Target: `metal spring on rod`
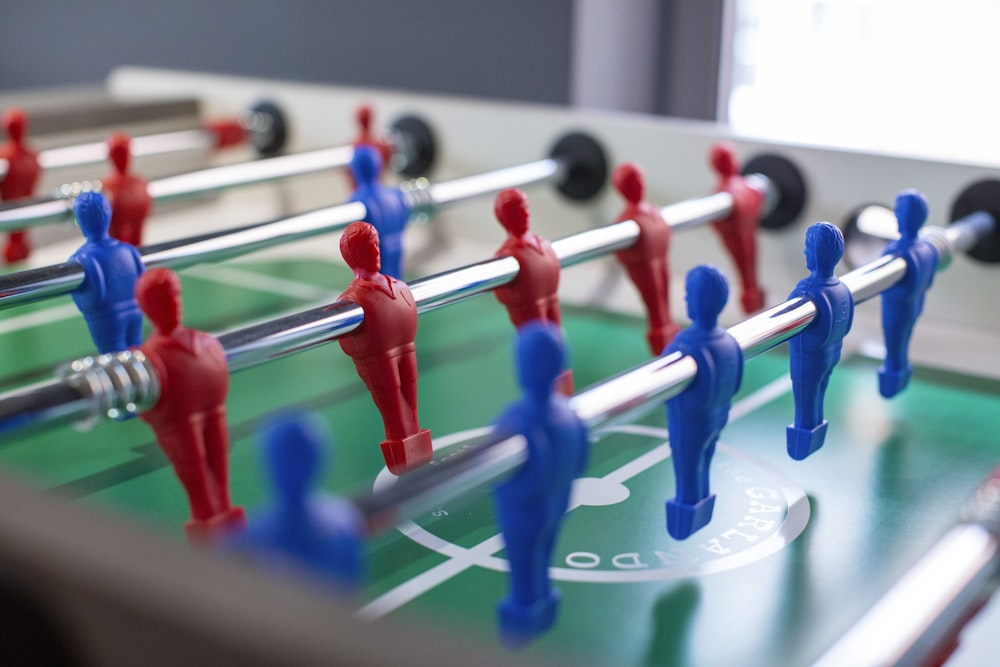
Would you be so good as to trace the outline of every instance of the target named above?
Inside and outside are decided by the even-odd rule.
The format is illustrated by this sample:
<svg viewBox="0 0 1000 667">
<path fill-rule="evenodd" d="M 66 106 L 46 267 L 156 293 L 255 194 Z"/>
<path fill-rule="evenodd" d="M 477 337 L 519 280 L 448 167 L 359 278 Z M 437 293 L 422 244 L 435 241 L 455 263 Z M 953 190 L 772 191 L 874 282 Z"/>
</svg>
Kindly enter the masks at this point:
<svg viewBox="0 0 1000 667">
<path fill-rule="evenodd" d="M 160 384 L 155 369 L 150 360 L 139 350 L 128 350 L 119 352 L 86 357 L 72 361 L 59 369 L 59 375 L 68 384 L 76 388 L 90 399 L 89 416 L 77 425 L 82 428 L 90 428 L 104 416 L 121 421 L 129 418 L 153 406 L 159 400 Z"/>
</svg>

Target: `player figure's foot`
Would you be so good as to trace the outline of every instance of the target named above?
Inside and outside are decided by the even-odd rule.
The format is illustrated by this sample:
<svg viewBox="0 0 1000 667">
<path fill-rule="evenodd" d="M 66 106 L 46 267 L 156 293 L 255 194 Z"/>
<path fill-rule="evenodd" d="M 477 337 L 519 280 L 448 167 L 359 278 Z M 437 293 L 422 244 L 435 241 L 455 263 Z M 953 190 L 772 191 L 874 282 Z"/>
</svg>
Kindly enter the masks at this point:
<svg viewBox="0 0 1000 667">
<path fill-rule="evenodd" d="M 571 369 L 566 369 L 555 379 L 555 387 L 557 392 L 563 396 L 570 397 L 574 395 L 574 390 L 573 373 Z"/>
<path fill-rule="evenodd" d="M 811 429 L 796 427 L 790 424 L 786 430 L 787 450 L 790 457 L 795 460 L 803 460 L 823 446 L 829 422 L 825 419 L 821 424 Z"/>
<path fill-rule="evenodd" d="M 246 516 L 244 507 L 233 507 L 207 520 L 198 520 L 192 519 L 185 523 L 184 529 L 190 543 L 195 546 L 210 546 L 218 543 L 230 536 L 246 529 Z"/>
<path fill-rule="evenodd" d="M 506 598 L 499 603 L 497 609 L 501 638 L 505 645 L 511 648 L 517 648 L 522 647 L 554 625 L 561 597 L 557 591 L 551 590 L 547 595 L 526 606 L 515 601 L 511 597 Z"/>
<path fill-rule="evenodd" d="M 880 394 L 886 398 L 892 398 L 906 388 L 911 376 L 911 367 L 908 366 L 904 369 L 896 371 L 890 370 L 882 366 L 878 370 L 879 378 L 879 386 Z"/>
<path fill-rule="evenodd" d="M 741 296 L 741 302 L 743 309 L 746 314 L 752 314 L 764 308 L 765 302 L 765 296 L 763 290 L 757 287 L 750 287 L 743 290 Z"/>
<path fill-rule="evenodd" d="M 14 233 L 9 236 L 4 249 L 4 255 L 6 263 L 9 264 L 26 260 L 30 254 L 30 246 L 28 245 L 26 237 L 24 233 Z"/>
<path fill-rule="evenodd" d="M 381 443 L 382 452 L 388 470 L 395 475 L 400 475 L 430 462 L 433 458 L 433 449 L 430 431 L 425 428 L 408 437 L 401 439 L 387 440 Z"/>
<path fill-rule="evenodd" d="M 668 533 L 675 539 L 680 540 L 685 539 L 695 532 L 708 524 L 712 517 L 716 495 L 712 494 L 692 505 L 672 499 L 666 502 L 667 526 Z"/>
<path fill-rule="evenodd" d="M 672 323 L 656 329 L 650 329 L 647 333 L 647 341 L 651 353 L 657 356 L 661 355 L 663 351 L 681 329 L 682 328 L 678 325 Z"/>
</svg>

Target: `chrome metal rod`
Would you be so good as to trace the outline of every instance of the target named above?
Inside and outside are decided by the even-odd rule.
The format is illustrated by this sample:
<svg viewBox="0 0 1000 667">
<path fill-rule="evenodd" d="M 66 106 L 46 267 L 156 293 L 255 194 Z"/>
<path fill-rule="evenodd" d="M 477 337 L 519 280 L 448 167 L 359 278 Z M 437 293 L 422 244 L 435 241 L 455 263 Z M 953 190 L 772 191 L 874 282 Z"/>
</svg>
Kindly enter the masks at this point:
<svg viewBox="0 0 1000 667">
<path fill-rule="evenodd" d="M 337 302 L 330 305 L 299 312 L 219 335 L 226 350 L 230 371 L 234 372 L 305 350 L 348 334 L 363 323 L 363 310 L 352 302 Z M 410 285 L 419 314 L 467 299 L 510 282 L 517 276 L 519 265 L 512 256 L 487 260 L 413 281 Z M 561 239 L 552 244 L 563 265 L 571 265 L 593 256 L 629 245 L 633 241 L 638 228 L 634 222 L 626 221 Z"/>
<path fill-rule="evenodd" d="M 364 220 L 367 211 L 362 203 L 352 202 L 290 217 L 139 248 L 147 267 L 158 266 L 179 269 L 200 263 L 215 262 L 301 239 L 341 230 L 353 221 Z M 84 278 L 83 268 L 74 261 L 0 276 L 0 309 L 68 293 L 80 286 Z"/>
<path fill-rule="evenodd" d="M 133 137 L 130 145 L 132 157 L 142 157 L 179 152 L 200 150 L 207 151 L 214 149 L 217 143 L 217 138 L 214 132 L 203 129 L 193 129 Z M 38 154 L 39 164 L 44 171 L 95 164 L 105 161 L 108 157 L 107 143 L 102 141 L 42 150 Z M 8 165 L 6 160 L 0 159 L 0 179 L 6 176 Z"/>
<path fill-rule="evenodd" d="M 342 146 L 212 168 L 150 181 L 147 190 L 155 204 L 162 204 L 229 189 L 260 184 L 289 177 L 325 170 L 340 168 L 348 165 L 353 154 L 353 146 Z M 0 232 L 54 223 L 72 221 L 74 197 L 82 191 L 102 191 L 101 182 L 96 180 L 63 185 L 54 197 L 17 202 L 0 207 Z"/>
<path fill-rule="evenodd" d="M 141 157 L 196 150 L 209 151 L 215 148 L 217 141 L 216 133 L 203 129 L 192 129 L 135 137 L 131 139 L 130 148 L 133 157 Z M 103 141 L 43 150 L 38 153 L 39 164 L 45 170 L 82 166 L 103 162 L 108 158 L 107 143 Z"/>
<path fill-rule="evenodd" d="M 363 320 L 363 311 L 355 303 L 338 302 L 328 306 L 307 310 L 221 334 L 231 372 L 251 367 L 331 341 L 356 329 Z M 518 274 L 518 262 L 510 257 L 487 260 L 410 283 L 420 314 L 465 299 L 509 282 Z M 638 224 L 629 220 L 569 236 L 553 242 L 553 248 L 564 267 L 631 245 L 638 236 Z M 235 252 L 227 240 L 234 234 L 214 233 L 199 237 L 142 249 L 148 265 L 183 266 L 194 262 L 191 247 L 199 248 L 201 261 L 210 256 L 218 257 Z M 82 270 L 74 263 L 35 271 L 36 278 L 44 275 L 51 286 L 50 294 L 68 291 L 82 280 Z M 671 213 L 671 224 L 687 226 L 688 219 L 681 217 L 685 210 L 705 221 L 703 206 L 681 203 L 663 208 L 664 213 Z M 0 277 L 0 305 L 4 298 L 28 300 L 32 293 L 8 277 Z M 263 237 L 262 230 L 268 226 L 290 224 L 285 221 L 249 226 L 237 232 L 257 244 Z M 4 431 L 2 404 L 17 395 L 15 391 L 0 397 L 0 432 Z M 65 419 L 91 414 L 80 405 L 80 410 L 59 412 Z M 48 402 L 39 398 L 38 411 L 46 412 L 52 409 Z M 298 222 L 299 232 L 315 227 L 307 220 Z M 21 401 L 17 404 L 26 411 L 32 403 Z M 723 216 L 726 212 L 723 207 L 715 209 Z M 721 201 L 714 195 L 708 198 L 716 202 Z M 336 206 L 327 213 L 343 210 Z M 354 217 L 352 213 L 343 215 L 344 219 Z M 2 296 L 9 291 L 12 297 Z"/>
<path fill-rule="evenodd" d="M 364 318 L 360 307 L 353 304 L 336 303 L 330 306 L 304 311 L 220 335 L 232 372 L 304 350 L 347 334 L 359 327 Z M 474 296 L 511 282 L 517 275 L 519 267 L 515 258 L 504 257 L 487 260 L 417 280 L 410 283 L 419 313 L 424 313 Z M 638 224 L 629 220 L 575 234 L 552 242 L 552 246 L 562 266 L 569 266 L 631 245 L 638 236 Z M 678 223 L 686 220 L 676 216 Z"/>
<path fill-rule="evenodd" d="M 365 219 L 366 211 L 361 203 L 351 202 L 280 219 L 146 247 L 140 248 L 146 266 L 161 266 L 178 269 L 199 263 L 220 261 L 277 245 L 341 230 L 352 222 Z M 514 185 L 526 186 L 539 182 L 540 171 L 536 165 L 555 161 L 545 160 L 536 163 L 509 168 L 457 180 L 454 188 L 451 181 L 433 185 L 420 182 L 410 186 L 407 191 L 415 201 L 428 206 L 443 206 Z M 21 304 L 70 292 L 83 282 L 83 270 L 73 262 L 0 276 L 0 310 Z M 159 191 L 166 198 L 180 192 L 192 193 L 195 183 L 180 188 L 182 179 L 195 178 L 202 192 L 223 187 L 225 182 L 238 181 L 240 173 L 246 176 L 248 169 L 275 162 L 286 166 L 266 172 L 276 178 L 292 174 L 291 169 L 300 169 L 302 173 L 320 164 L 332 164 L 336 151 L 354 151 L 349 147 L 265 160 L 181 176 L 151 183 L 150 188 L 160 182 Z M 50 215 L 59 210 L 62 216 L 71 216 L 72 202 L 60 199 L 27 207 L 41 215 Z M 19 227 L 3 217 L 9 212 L 0 208 L 0 230 Z M 278 162 L 311 154 L 307 161 Z M 203 177 L 206 172 L 213 172 L 215 176 Z"/>
<path fill-rule="evenodd" d="M 498 192 L 506 188 L 523 186 L 558 179 L 563 172 L 564 166 L 557 160 L 550 158 L 472 176 L 457 179 L 429 186 L 429 194 L 434 203 L 439 205 L 466 199 L 484 194 Z"/>
<path fill-rule="evenodd" d="M 815 667 L 828 667 L 845 665 L 881 667 L 890 666 L 940 664 L 928 662 L 932 658 L 943 659 L 961 630 L 997 586 L 996 576 L 1000 569 L 1000 470 L 996 470 L 976 491 L 963 512 L 963 520 L 952 528 L 892 587 L 888 593 L 815 663 Z"/>
<path fill-rule="evenodd" d="M 341 230 L 353 222 L 365 219 L 368 211 L 362 202 L 350 202 L 285 218 L 272 222 L 249 226 L 233 232 L 214 236 L 210 235 L 169 248 L 142 254 L 147 266 L 163 266 L 173 268 L 182 268 L 201 263 L 216 262 L 294 241 Z"/>
<path fill-rule="evenodd" d="M 501 432 L 483 437 L 479 444 L 467 447 L 460 456 L 443 458 L 438 464 L 402 477 L 395 484 L 354 500 L 372 534 L 391 527 L 391 518 L 411 517 L 466 492 L 472 469 L 477 469 L 476 478 L 483 480 L 498 479 L 512 470 L 524 459 L 526 445 Z M 690 356 L 674 353 L 656 359 L 584 390 L 570 399 L 570 405 L 591 431 L 599 430 L 644 412 L 681 392 L 693 379 L 697 371 L 697 363 Z M 786 341 L 807 326 L 816 315 L 813 302 L 803 299 L 791 299 L 730 328 L 729 332 L 738 341 L 746 359 L 751 358 Z M 844 276 L 841 280 L 850 287 L 858 304 L 902 279 L 906 271 L 905 262 L 897 260 L 873 262 L 873 267 L 863 267 Z M 950 256 L 953 242 L 968 235 L 973 244 L 977 235 L 988 233 L 990 226 L 971 221 L 954 225 L 963 229 L 932 231 Z M 452 481 L 452 466 L 463 472 Z M 495 448 L 501 448 L 504 454 L 501 458 L 494 455 Z M 855 664 L 848 661 L 829 664 Z"/>
<path fill-rule="evenodd" d="M 163 203 L 233 188 L 264 183 L 271 181 L 314 172 L 345 167 L 349 164 L 353 154 L 353 147 L 349 145 L 323 149 L 224 166 L 150 181 L 148 190 L 155 203 Z"/>
</svg>

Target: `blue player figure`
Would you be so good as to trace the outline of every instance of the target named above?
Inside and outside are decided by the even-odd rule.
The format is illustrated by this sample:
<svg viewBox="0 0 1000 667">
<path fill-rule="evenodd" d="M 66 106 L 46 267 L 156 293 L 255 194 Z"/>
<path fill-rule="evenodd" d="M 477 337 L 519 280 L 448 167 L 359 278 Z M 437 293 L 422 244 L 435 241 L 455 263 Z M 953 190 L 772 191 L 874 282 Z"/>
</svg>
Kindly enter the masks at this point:
<svg viewBox="0 0 1000 667">
<path fill-rule="evenodd" d="M 824 396 L 833 370 L 840 359 L 843 339 L 849 331 L 853 323 L 854 303 L 852 292 L 833 273 L 843 254 L 844 242 L 840 229 L 829 223 L 821 222 L 813 225 L 806 231 L 805 246 L 806 265 L 811 272 L 808 277 L 800 281 L 790 295 L 789 299 L 804 298 L 813 302 L 817 315 L 804 330 L 790 340 L 790 366 L 795 406 L 794 423 L 786 428 L 787 451 L 794 460 L 802 460 L 822 447 L 829 423 L 823 418 Z"/>
<path fill-rule="evenodd" d="M 723 328 L 718 325 L 718 318 L 728 299 L 728 284 L 722 273 L 715 267 L 704 265 L 691 269 L 686 276 L 686 299 L 688 315 L 693 323 L 677 335 L 663 352 L 663 357 L 676 352 L 693 357 L 698 369 L 696 376 L 683 392 L 667 401 L 667 419 L 677 495 L 666 503 L 667 527 L 669 534 L 676 539 L 684 539 L 707 524 L 711 518 L 716 496 L 709 491 L 709 468 L 719 435 L 727 422 L 732 399 L 741 385 L 743 368 L 743 353 L 737 341 Z"/>
<path fill-rule="evenodd" d="M 320 574 L 342 591 L 352 592 L 360 585 L 363 571 L 362 554 L 363 518 L 352 504 L 340 498 L 313 492 L 322 463 L 324 445 L 329 441 L 327 425 L 316 415 L 297 413 L 285 413 L 269 418 L 261 427 L 262 453 L 275 495 L 273 507 L 250 519 L 245 533 L 235 536 L 227 546 L 237 551 L 249 553 L 257 563 L 279 572 L 307 572 Z"/>
<path fill-rule="evenodd" d="M 134 246 L 114 239 L 109 234 L 111 208 L 106 198 L 99 193 L 85 192 L 76 197 L 74 212 L 79 226 L 87 240 L 68 260 L 81 265 L 84 271 L 83 283 L 71 293 L 73 300 L 85 318 L 93 340 L 100 354 L 124 350 L 141 345 L 143 316 L 135 297 L 136 282 L 145 269 L 140 255 Z"/>
<path fill-rule="evenodd" d="M 528 459 L 513 476 L 496 487 L 494 494 L 499 524 L 504 537 L 510 569 L 510 594 L 497 605 L 501 637 L 511 647 L 521 646 L 551 627 L 555 620 L 560 597 L 549 581 L 549 568 L 558 532 L 569 503 L 572 483 L 585 470 L 589 444 L 585 425 L 570 408 L 566 398 L 555 390 L 555 382 L 565 368 L 565 356 L 558 326 L 534 320 L 519 329 L 516 341 L 518 377 L 524 397 L 503 411 L 496 428 L 502 432 L 522 434 L 527 439 Z"/>
<path fill-rule="evenodd" d="M 931 287 L 939 257 L 937 249 L 929 240 L 919 238 L 918 234 L 928 215 L 928 205 L 923 196 L 916 190 L 905 190 L 896 198 L 895 211 L 901 237 L 887 245 L 884 254 L 903 258 L 906 263 L 906 273 L 900 281 L 882 293 L 882 321 L 886 351 L 886 357 L 879 371 L 879 387 L 881 395 L 889 399 L 902 391 L 908 383 L 911 373 L 911 367 L 908 360 L 908 349 L 914 326 L 923 308 L 926 291 Z"/>
<path fill-rule="evenodd" d="M 356 189 L 350 200 L 363 203 L 368 211 L 364 220 L 373 225 L 378 232 L 381 257 L 381 273 L 402 280 L 403 233 L 410 217 L 411 211 L 400 188 L 381 185 L 379 179 L 382 168 L 382 160 L 377 149 L 368 145 L 355 146 L 351 164 L 351 168 L 356 184 Z"/>
</svg>

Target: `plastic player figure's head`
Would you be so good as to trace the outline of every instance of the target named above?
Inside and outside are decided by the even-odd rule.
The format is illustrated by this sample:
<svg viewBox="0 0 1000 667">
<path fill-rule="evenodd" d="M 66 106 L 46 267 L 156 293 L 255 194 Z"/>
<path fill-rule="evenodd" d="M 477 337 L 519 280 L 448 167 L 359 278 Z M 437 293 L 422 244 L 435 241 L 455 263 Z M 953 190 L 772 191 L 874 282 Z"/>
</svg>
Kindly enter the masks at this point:
<svg viewBox="0 0 1000 667">
<path fill-rule="evenodd" d="M 926 200 L 919 191 L 910 189 L 899 193 L 895 203 L 895 213 L 902 239 L 915 240 L 928 215 L 929 209 Z"/>
<path fill-rule="evenodd" d="M 362 144 L 354 148 L 351 164 L 352 175 L 359 187 L 372 187 L 378 181 L 382 168 L 382 160 L 377 150 L 370 145 Z"/>
<path fill-rule="evenodd" d="M 311 490 L 315 486 L 322 461 L 324 444 L 329 440 L 329 429 L 318 415 L 295 412 L 287 412 L 269 418 L 261 424 L 261 432 L 263 455 L 280 506 L 288 508 L 304 507 Z"/>
<path fill-rule="evenodd" d="M 180 326 L 182 314 L 181 289 L 179 277 L 172 271 L 162 268 L 154 268 L 145 272 L 138 280 L 136 286 L 136 298 L 140 308 L 153 325 L 157 333 L 168 335 Z"/>
<path fill-rule="evenodd" d="M 527 323 L 518 330 L 516 344 L 516 355 L 518 370 L 518 381 L 525 394 L 538 400 L 545 400 L 552 394 L 555 381 L 565 368 L 565 354 L 559 329 L 550 323 L 538 320 Z"/>
<path fill-rule="evenodd" d="M 91 242 L 97 242 L 107 239 L 111 216 L 111 208 L 107 199 L 101 194 L 94 192 L 85 192 L 76 197 L 74 204 L 74 213 L 78 224 L 85 237 Z"/>
<path fill-rule="evenodd" d="M 131 155 L 130 148 L 130 138 L 127 134 L 117 133 L 111 136 L 108 141 L 108 155 L 117 173 L 123 175 L 128 172 Z"/>
<path fill-rule="evenodd" d="M 496 197 L 494 208 L 495 216 L 512 237 L 522 237 L 527 231 L 529 227 L 529 214 L 526 194 L 521 190 L 516 188 L 512 188 L 501 191 Z"/>
<path fill-rule="evenodd" d="M 644 179 L 643 174 L 638 165 L 631 163 L 624 163 L 615 169 L 612 177 L 613 185 L 628 203 L 633 204 L 637 204 L 642 201 L 644 193 Z"/>
<path fill-rule="evenodd" d="M 381 267 L 378 233 L 375 227 L 366 222 L 355 222 L 348 226 L 343 233 L 340 240 L 340 249 L 344 259 L 354 272 L 356 277 L 368 277 L 372 274 L 378 273 Z"/>
<path fill-rule="evenodd" d="M 735 147 L 731 144 L 727 142 L 718 142 L 712 146 L 709 157 L 711 166 L 722 178 L 728 178 L 738 175 L 739 171 L 739 164 L 736 155 Z"/>
<path fill-rule="evenodd" d="M 729 292 L 727 280 L 718 268 L 708 265 L 700 265 L 689 271 L 686 277 L 686 299 L 688 314 L 694 326 L 703 329 L 711 329 L 717 326 L 718 317 L 726 304 Z"/>
<path fill-rule="evenodd" d="M 23 110 L 19 108 L 10 108 L 3 114 L 2 123 L 5 132 L 9 140 L 13 143 L 18 145 L 22 144 L 27 130 L 27 117 Z"/>
<path fill-rule="evenodd" d="M 843 235 L 837 227 L 827 222 L 820 222 L 810 226 L 807 230 L 805 238 L 805 254 L 807 268 L 816 275 L 826 278 L 832 276 L 835 268 L 843 255 L 844 249 Z"/>
</svg>

